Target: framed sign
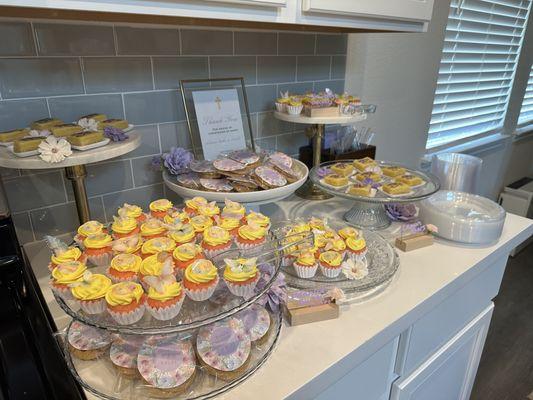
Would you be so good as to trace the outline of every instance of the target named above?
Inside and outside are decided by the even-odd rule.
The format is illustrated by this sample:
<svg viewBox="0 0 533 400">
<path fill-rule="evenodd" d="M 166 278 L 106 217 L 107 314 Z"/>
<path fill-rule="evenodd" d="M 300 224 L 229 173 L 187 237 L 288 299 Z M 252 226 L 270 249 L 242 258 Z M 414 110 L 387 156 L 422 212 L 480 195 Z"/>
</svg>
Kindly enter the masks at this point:
<svg viewBox="0 0 533 400">
<path fill-rule="evenodd" d="M 192 148 L 196 157 L 211 160 L 216 159 L 221 152 L 243 149 L 249 147 L 255 150 L 250 116 L 243 78 L 217 78 L 213 79 L 181 80 L 180 85 L 187 121 Z M 239 85 L 230 84 L 238 80 Z"/>
</svg>

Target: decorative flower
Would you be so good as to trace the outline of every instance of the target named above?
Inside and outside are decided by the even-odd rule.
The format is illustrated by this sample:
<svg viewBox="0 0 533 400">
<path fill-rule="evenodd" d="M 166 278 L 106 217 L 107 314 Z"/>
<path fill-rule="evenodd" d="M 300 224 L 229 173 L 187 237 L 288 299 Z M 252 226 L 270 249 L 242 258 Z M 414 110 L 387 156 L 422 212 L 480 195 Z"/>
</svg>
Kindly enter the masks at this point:
<svg viewBox="0 0 533 400">
<path fill-rule="evenodd" d="M 123 141 L 129 138 L 129 136 L 122 130 L 121 129 L 109 126 L 104 127 L 104 136 L 105 136 L 115 142 Z"/>
<path fill-rule="evenodd" d="M 263 306 L 268 305 L 273 312 L 277 312 L 284 301 L 285 303 L 286 295 L 286 285 L 284 275 L 280 272 L 269 289 L 257 302 Z M 271 279 L 271 278 L 274 273 L 274 267 L 268 263 L 263 263 L 258 265 L 258 268 L 261 272 L 261 276 L 256 286 L 256 291 L 261 291 Z"/>
<path fill-rule="evenodd" d="M 393 203 L 395 204 L 385 204 L 385 210 L 388 217 L 394 221 L 410 221 L 417 217 L 418 213 L 418 209 L 415 205 L 411 203 L 405 204 Z"/>
<path fill-rule="evenodd" d="M 40 143 L 38 147 L 38 150 L 40 154 L 40 158 L 46 162 L 53 163 L 57 163 L 63 161 L 64 159 L 72 154 L 71 145 L 63 138 L 57 138 L 54 136 L 48 136 L 45 140 Z"/>
<path fill-rule="evenodd" d="M 364 185 L 371 185 L 372 188 L 375 189 L 379 188 L 381 185 L 370 178 L 365 178 L 361 183 Z"/>
<path fill-rule="evenodd" d="M 317 170 L 317 175 L 321 178 L 325 177 L 327 175 L 330 173 L 330 169 L 325 167 L 319 167 Z"/>
<path fill-rule="evenodd" d="M 432 224 L 427 224 L 426 227 L 427 231 L 433 234 L 439 233 L 438 232 L 438 227 Z"/>
<path fill-rule="evenodd" d="M 51 133 L 51 132 L 47 130 L 40 130 L 42 131 L 36 130 L 30 130 L 30 131 L 27 136 L 28 137 L 46 137 L 52 134 Z"/>
<path fill-rule="evenodd" d="M 168 170 L 171 174 L 176 175 L 183 173 L 187 171 L 191 162 L 194 158 L 192 153 L 182 148 L 178 147 L 172 147 L 169 153 L 162 154 L 163 164 Z"/>
<path fill-rule="evenodd" d="M 350 280 L 359 280 L 365 277 L 368 273 L 367 263 L 363 260 L 359 261 L 353 258 L 349 258 L 341 264 L 343 274 Z"/>
<path fill-rule="evenodd" d="M 415 221 L 417 222 L 407 223 L 401 226 L 401 236 L 415 234 L 422 233 L 426 233 L 427 231 L 426 225 L 425 225 L 420 221 Z"/>
<path fill-rule="evenodd" d="M 90 119 L 86 118 L 83 118 L 79 120 L 77 124 L 82 127 L 84 131 L 97 131 L 98 129 L 98 122 L 95 120 L 91 118 Z"/>
</svg>

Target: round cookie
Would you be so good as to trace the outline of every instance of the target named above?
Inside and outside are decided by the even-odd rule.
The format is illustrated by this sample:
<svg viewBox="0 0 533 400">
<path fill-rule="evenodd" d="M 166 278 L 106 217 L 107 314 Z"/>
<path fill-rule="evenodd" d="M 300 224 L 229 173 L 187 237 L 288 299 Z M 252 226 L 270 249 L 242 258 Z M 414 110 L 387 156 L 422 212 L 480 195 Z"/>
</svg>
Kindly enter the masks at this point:
<svg viewBox="0 0 533 400">
<path fill-rule="evenodd" d="M 244 324 L 238 319 L 234 318 L 230 318 L 201 328 L 198 332 L 196 343 L 197 343 L 197 351 L 200 362 L 204 367 L 207 372 L 223 380 L 233 380 L 243 373 L 247 367 L 250 358 L 251 344 L 250 339 L 244 328 Z"/>
<path fill-rule="evenodd" d="M 199 176 L 198 174 L 193 172 L 194 173 L 189 173 L 177 175 L 176 178 L 177 182 L 182 186 L 193 189 L 198 189 L 199 187 Z"/>
<path fill-rule="evenodd" d="M 272 168 L 265 166 L 260 166 L 254 169 L 256 179 L 258 184 L 265 189 L 277 188 L 283 186 L 287 184 L 287 179 L 278 172 Z"/>
<path fill-rule="evenodd" d="M 231 185 L 227 179 L 207 179 L 201 178 L 200 183 L 202 187 L 209 191 L 220 192 L 229 192 L 233 190 L 233 186 Z"/>
<path fill-rule="evenodd" d="M 250 150 L 244 149 L 246 150 L 237 150 L 232 152 L 228 154 L 228 158 L 243 164 L 248 167 L 257 166 L 260 160 L 260 156 Z"/>
<path fill-rule="evenodd" d="M 287 168 L 291 168 L 293 163 L 293 159 L 284 153 L 280 152 L 275 152 L 269 156 L 269 160 L 276 165 L 281 164 L 287 167 Z"/>
<path fill-rule="evenodd" d="M 140 348 L 146 339 L 146 336 L 140 335 L 118 335 L 116 339 L 113 342 L 110 349 L 110 357 L 112 364 L 116 367 L 119 372 L 128 377 L 134 377 L 138 375 L 137 362 L 137 357 Z"/>
<path fill-rule="evenodd" d="M 80 359 L 85 360 L 92 360 L 97 358 L 105 353 L 111 344 L 111 337 L 107 331 L 83 324 L 77 321 L 73 321 L 69 329 L 67 337 L 68 344 L 71 354 Z"/>
<path fill-rule="evenodd" d="M 212 161 L 202 160 L 194 160 L 190 163 L 189 167 L 192 172 L 199 174 L 200 178 L 218 178 L 221 176 L 214 167 Z"/>
<path fill-rule="evenodd" d="M 172 397 L 187 390 L 193 381 L 195 376 L 196 368 L 196 361 L 192 345 L 189 340 L 181 339 L 176 335 L 162 335 L 160 336 L 153 336 L 145 340 L 139 351 L 137 359 L 137 367 L 145 383 L 149 385 L 148 390 L 152 396 L 165 398 Z"/>
<path fill-rule="evenodd" d="M 247 333 L 250 337 L 250 339 L 253 343 L 258 344 L 264 343 L 268 337 L 271 325 L 271 320 L 269 312 L 263 307 L 257 304 L 253 304 L 237 314 L 235 318 L 241 320 Z"/>
<path fill-rule="evenodd" d="M 231 159 L 227 158 L 218 159 L 213 162 L 215 169 L 222 173 L 237 174 L 244 174 L 246 171 L 246 165 Z"/>
</svg>

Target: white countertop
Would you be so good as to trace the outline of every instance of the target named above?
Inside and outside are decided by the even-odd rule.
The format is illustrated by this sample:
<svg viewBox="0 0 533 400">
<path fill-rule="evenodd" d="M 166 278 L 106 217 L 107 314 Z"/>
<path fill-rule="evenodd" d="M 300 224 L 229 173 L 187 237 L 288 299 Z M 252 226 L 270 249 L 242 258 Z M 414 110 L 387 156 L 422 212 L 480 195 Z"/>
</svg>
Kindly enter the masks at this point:
<svg viewBox="0 0 533 400">
<path fill-rule="evenodd" d="M 498 242 L 488 247 L 470 247 L 437 239 L 435 245 L 407 253 L 399 252 L 401 263 L 399 271 L 390 286 L 380 295 L 363 303 L 343 306 L 340 318 L 296 327 L 284 326 L 276 349 L 263 366 L 245 382 L 219 398 L 224 399 L 277 399 L 286 398 L 308 383 L 307 389 L 316 392 L 332 383 L 338 373 L 337 368 L 353 368 L 400 333 L 424 314 L 483 270 L 483 262 L 508 253 L 520 243 L 533 234 L 533 221 L 508 213 L 502 235 Z M 282 202 L 261 207 L 261 211 L 277 219 L 285 219 L 299 215 L 327 215 L 331 218 L 339 218 L 351 206 L 350 201 L 335 199 L 318 202 L 306 201 L 293 197 Z M 42 244 L 30 244 L 25 247 L 53 316 L 57 319 L 58 327 L 64 326 L 68 319 L 55 303 L 48 287 L 48 273 L 46 267 L 49 254 Z M 313 380 L 333 366 L 329 371 L 318 379 Z"/>
</svg>

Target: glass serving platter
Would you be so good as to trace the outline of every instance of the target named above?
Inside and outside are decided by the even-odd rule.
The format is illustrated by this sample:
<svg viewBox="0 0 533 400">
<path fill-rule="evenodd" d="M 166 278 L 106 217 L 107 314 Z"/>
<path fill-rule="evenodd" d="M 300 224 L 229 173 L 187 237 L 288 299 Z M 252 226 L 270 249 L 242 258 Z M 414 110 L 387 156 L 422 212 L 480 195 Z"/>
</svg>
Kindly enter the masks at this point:
<svg viewBox="0 0 533 400">
<path fill-rule="evenodd" d="M 363 293 L 371 291 L 385 284 L 389 283 L 398 270 L 400 263 L 399 257 L 390 243 L 377 233 L 369 231 L 362 231 L 362 234 L 365 239 L 367 248 L 367 252 L 365 257 L 368 271 L 367 275 L 360 279 L 348 279 L 342 272 L 335 278 L 330 278 L 325 276 L 318 270 L 314 277 L 305 279 L 298 276 L 292 266 L 282 266 L 281 269 L 285 276 L 288 285 L 295 288 L 302 289 L 315 289 L 327 287 L 342 289 L 349 298 L 360 297 Z M 284 237 L 291 225 L 299 220 L 294 221 L 285 221 L 273 226 L 272 230 L 278 238 Z M 342 221 L 326 219 L 326 223 L 330 228 L 338 230 L 348 225 Z M 348 258 L 347 254 L 344 259 Z"/>
<path fill-rule="evenodd" d="M 113 332 L 151 334 L 161 334 L 186 331 L 206 325 L 228 317 L 244 309 L 266 293 L 279 274 L 281 265 L 280 252 L 284 249 L 279 240 L 272 238 L 259 249 L 245 250 L 240 250 L 236 248 L 231 249 L 211 259 L 213 263 L 218 269 L 220 281 L 215 292 L 211 298 L 205 301 L 197 302 L 186 297 L 179 313 L 175 318 L 167 321 L 161 321 L 154 318 L 146 311 L 140 321 L 131 325 L 120 325 L 106 312 L 99 314 L 88 314 L 81 310 L 76 300 L 65 300 L 54 293 L 56 300 L 62 309 L 73 318 L 91 326 L 106 329 Z M 252 297 L 246 299 L 232 294 L 223 281 L 223 274 L 225 266 L 224 259 L 228 258 L 235 259 L 243 257 L 248 258 L 257 257 L 257 264 L 270 264 L 272 272 L 269 278 L 259 290 L 257 286 Z M 93 273 L 105 273 L 107 267 L 90 267 L 87 269 Z M 312 242 L 312 234 L 302 240 L 302 243 L 306 241 Z"/>
<path fill-rule="evenodd" d="M 59 338 L 66 362 L 71 372 L 84 389 L 93 394 L 107 400 L 126 400 L 141 399 L 145 400 L 160 399 L 151 392 L 148 384 L 139 376 L 132 378 L 125 377 L 118 371 L 109 358 L 109 350 L 102 356 L 94 360 L 81 360 L 71 353 L 66 343 L 67 335 L 63 334 Z M 244 381 L 257 371 L 272 353 L 279 338 L 282 324 L 281 312 L 269 312 L 271 323 L 269 330 L 259 343 L 252 342 L 250 358 L 245 367 L 235 377 L 222 379 L 218 376 L 207 372 L 206 368 L 197 359 L 194 379 L 188 388 L 181 393 L 169 395 L 172 399 L 181 400 L 193 400 L 208 399 L 226 392 Z M 195 344 L 196 330 L 185 333 L 178 333 L 183 340 L 191 339 Z"/>
<path fill-rule="evenodd" d="M 425 183 L 419 187 L 413 188 L 411 192 L 405 195 L 392 196 L 378 189 L 377 189 L 374 197 L 354 195 L 346 192 L 348 186 L 340 188 L 336 188 L 323 182 L 322 171 L 337 163 L 351 163 L 355 160 L 337 160 L 322 163 L 310 171 L 309 176 L 313 183 L 326 192 L 335 196 L 354 201 L 354 206 L 344 214 L 344 220 L 350 224 L 360 228 L 368 229 L 372 230 L 383 229 L 390 225 L 390 221 L 387 216 L 384 209 L 385 204 L 414 202 L 422 200 L 429 197 L 435 193 L 440 189 L 440 184 L 438 178 L 431 174 L 408 168 L 399 163 L 384 161 L 375 161 L 380 168 L 387 166 L 395 166 L 405 168 L 407 173 L 414 175 L 422 179 Z M 392 181 L 392 178 L 384 177 L 383 183 Z M 349 177 L 350 184 L 355 182 L 355 178 Z"/>
</svg>

